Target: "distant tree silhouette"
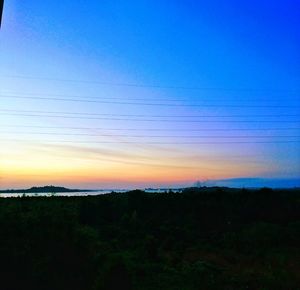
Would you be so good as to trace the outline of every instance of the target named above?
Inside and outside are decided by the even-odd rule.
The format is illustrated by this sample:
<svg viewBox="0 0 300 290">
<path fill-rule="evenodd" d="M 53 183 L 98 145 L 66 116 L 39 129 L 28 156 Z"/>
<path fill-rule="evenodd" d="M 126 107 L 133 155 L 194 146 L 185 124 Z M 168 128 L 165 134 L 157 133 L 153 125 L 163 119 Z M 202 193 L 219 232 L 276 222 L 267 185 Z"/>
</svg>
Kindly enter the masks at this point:
<svg viewBox="0 0 300 290">
<path fill-rule="evenodd" d="M 83 197 L 32 197 L 0 199 L 0 290 L 30 289 L 35 290 L 65 289 L 80 290 L 112 290 L 116 289 L 135 290 L 162 289 L 166 290 L 269 289 L 275 290 L 298 289 L 300 284 L 299 268 L 300 254 L 300 190 L 278 190 L 264 189 L 258 190 L 232 189 L 224 187 L 192 187 L 181 192 L 149 193 L 138 191 Z"/>
<path fill-rule="evenodd" d="M 118 259 L 112 264 L 104 275 L 103 282 L 103 288 L 101 289 L 110 290 L 117 290 L 121 289 L 126 290 L 131 290 L 132 288 L 132 283 L 130 275 L 126 266 L 122 260 Z"/>
</svg>

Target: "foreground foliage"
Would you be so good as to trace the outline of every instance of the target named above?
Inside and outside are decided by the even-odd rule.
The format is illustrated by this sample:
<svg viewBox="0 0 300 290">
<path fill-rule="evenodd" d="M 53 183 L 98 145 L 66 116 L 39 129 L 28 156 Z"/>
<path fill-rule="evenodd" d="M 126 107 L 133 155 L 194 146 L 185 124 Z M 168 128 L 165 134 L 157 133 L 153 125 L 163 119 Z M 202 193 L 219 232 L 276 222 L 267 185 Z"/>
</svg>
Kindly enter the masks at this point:
<svg viewBox="0 0 300 290">
<path fill-rule="evenodd" d="M 41 290 L 64 289 L 81 290 L 120 289 L 163 290 L 258 289 L 262 290 L 291 289 L 300 289 L 300 190 L 275 190 L 265 189 L 254 191 L 220 188 L 190 188 L 181 193 L 165 193 L 149 194 L 138 190 L 121 194 L 114 193 L 106 195 L 90 197 L 52 197 L 0 199 L 0 273 L 1 289 L 6 290 L 24 289 Z"/>
</svg>

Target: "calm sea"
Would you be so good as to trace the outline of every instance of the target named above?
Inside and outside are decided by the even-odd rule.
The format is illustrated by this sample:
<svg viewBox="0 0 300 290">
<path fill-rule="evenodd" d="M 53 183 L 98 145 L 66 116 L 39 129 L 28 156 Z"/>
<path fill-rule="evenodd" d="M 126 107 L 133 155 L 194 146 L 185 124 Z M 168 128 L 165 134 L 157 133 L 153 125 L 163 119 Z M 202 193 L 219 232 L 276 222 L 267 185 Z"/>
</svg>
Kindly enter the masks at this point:
<svg viewBox="0 0 300 290">
<path fill-rule="evenodd" d="M 111 190 L 99 190 L 89 191 L 83 192 L 85 191 L 79 192 L 67 192 L 55 193 L 51 192 L 39 193 L 32 193 L 28 192 L 24 193 L 0 193 L 0 197 L 4 198 L 15 197 L 20 197 L 24 196 L 33 197 L 39 197 L 64 196 L 92 196 L 114 192 L 123 193 L 129 191 L 128 189 L 118 190 L 119 189 L 114 190 L 110 189 Z M 146 189 L 145 192 L 154 193 L 160 192 L 164 192 L 167 190 L 165 189 Z"/>
</svg>

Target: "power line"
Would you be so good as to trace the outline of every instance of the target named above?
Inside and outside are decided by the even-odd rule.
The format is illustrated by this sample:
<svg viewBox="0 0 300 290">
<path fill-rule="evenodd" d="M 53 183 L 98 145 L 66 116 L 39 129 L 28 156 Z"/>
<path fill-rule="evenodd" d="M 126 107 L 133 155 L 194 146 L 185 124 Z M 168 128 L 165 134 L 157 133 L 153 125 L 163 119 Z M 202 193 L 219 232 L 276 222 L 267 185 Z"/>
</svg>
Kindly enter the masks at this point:
<svg viewBox="0 0 300 290">
<path fill-rule="evenodd" d="M 11 125 L 7 124 L 9 125 L 5 125 L 5 127 L 14 128 L 31 128 L 52 129 L 56 129 L 79 130 L 98 130 L 121 131 L 153 131 L 168 132 L 166 131 L 175 132 L 184 132 L 188 131 L 185 129 L 175 128 L 166 129 L 160 128 L 119 128 L 89 127 L 83 127 L 61 126 L 50 126 L 28 125 Z M 285 130 L 283 131 L 294 130 L 300 130 L 300 128 L 289 128 L 284 127 L 282 128 L 228 128 L 224 129 L 222 128 L 218 129 L 214 128 L 210 129 L 190 129 L 188 130 L 189 132 L 220 131 L 224 131 L 228 132 L 233 131 L 278 131 Z"/>
<path fill-rule="evenodd" d="M 151 98 L 143 98 L 119 97 L 105 97 L 101 96 L 101 97 L 96 96 L 78 95 L 62 94 L 34 93 L 23 93 L 22 91 L 21 95 L 24 96 L 42 96 L 57 97 L 61 97 L 66 98 L 64 97 L 73 98 L 80 98 L 87 99 L 85 98 L 92 99 L 98 99 L 98 98 L 102 100 L 124 100 L 124 99 L 132 101 L 162 101 L 160 100 L 159 100 Z M 169 99 L 165 99 L 165 101 L 172 102 L 187 101 L 187 99 L 179 98 L 175 99 L 171 99 L 167 98 Z M 18 96 L 21 94 L 19 93 L 11 92 L 7 92 L 6 94 Z"/>
<path fill-rule="evenodd" d="M 126 141 L 89 141 L 55 140 L 34 140 L 14 139 L 7 139 L 1 141 L 12 142 L 38 142 L 45 143 L 43 142 L 50 143 L 70 143 L 75 144 L 79 143 L 96 144 L 137 144 L 142 145 L 140 144 L 148 145 L 146 144 L 153 145 L 194 145 L 201 144 L 205 145 L 205 144 L 209 145 L 218 144 L 282 144 L 289 144 L 300 143 L 300 140 L 275 141 L 223 141 L 213 142 L 209 141 L 205 142 L 164 142 L 154 141 L 148 142 Z"/>
<path fill-rule="evenodd" d="M 52 114 L 75 115 L 100 116 L 110 116 L 133 117 L 142 117 L 165 118 L 198 118 L 217 118 L 222 117 L 222 118 L 245 117 L 272 117 L 276 118 L 281 117 L 299 117 L 299 114 L 282 114 L 278 115 L 274 114 L 253 114 L 247 115 L 243 114 L 227 115 L 155 115 L 133 114 L 118 114 L 98 113 L 76 112 L 54 111 L 29 110 L 22 110 L 4 109 L 0 109 L 1 112 L 10 112 L 35 113 Z"/>
<path fill-rule="evenodd" d="M 38 93 L 34 93 L 22 92 L 22 93 L 7 91 L 4 93 L 2 90 L 2 94 L 7 94 L 15 96 L 19 96 L 21 93 L 21 96 L 42 96 L 53 97 L 74 98 L 90 98 L 95 99 L 99 98 L 102 100 L 122 100 L 126 99 L 128 101 L 161 101 L 161 96 L 159 100 L 151 98 L 134 98 L 128 97 L 124 98 L 118 97 L 106 97 L 100 96 L 102 97 L 96 96 L 79 95 L 69 94 L 52 94 Z M 165 98 L 164 101 L 172 102 L 187 101 L 189 99 L 180 97 L 176 97 L 176 99 Z M 283 96 L 284 99 L 288 98 L 286 97 L 288 96 Z"/>
<path fill-rule="evenodd" d="M 98 134 L 76 133 L 67 133 L 45 132 L 15 132 L 10 131 L 6 132 L 4 131 L 0 132 L 0 133 L 5 134 L 20 134 L 39 135 L 43 135 L 66 136 L 79 136 L 102 137 L 112 137 L 145 138 L 219 138 L 224 139 L 231 138 L 229 139 L 236 138 L 275 138 L 273 137 L 280 138 L 296 138 L 300 137 L 300 135 L 263 135 L 265 136 L 259 135 L 246 135 L 226 136 L 206 135 L 198 136 L 190 135 L 186 136 L 170 135 L 137 135 L 117 134 L 119 135 L 111 134 Z"/>
<path fill-rule="evenodd" d="M 153 85 L 147 84 L 146 85 L 133 83 L 117 82 L 94 81 L 90 80 L 82 80 L 68 79 L 49 77 L 38 77 L 34 76 L 16 75 L 0 75 L 5 78 L 24 79 L 38 80 L 47 81 L 54 81 L 58 82 L 77 83 L 90 84 L 121 87 L 146 88 L 170 89 L 192 90 L 215 91 L 245 91 L 249 92 L 258 91 L 265 91 L 276 92 L 280 91 L 291 92 L 298 92 L 298 90 L 280 89 L 260 88 L 256 89 L 252 88 L 227 88 L 207 87 L 185 86 L 158 85 L 154 84 Z"/>
<path fill-rule="evenodd" d="M 73 116 L 57 115 L 35 114 L 29 114 L 7 113 L 3 113 L 2 115 L 14 116 L 33 117 L 59 118 L 66 119 L 79 119 L 98 120 L 102 120 L 125 121 L 148 122 L 159 122 L 182 123 L 295 123 L 298 121 L 284 120 L 238 120 L 240 121 L 234 120 L 177 120 L 155 119 L 130 119 L 126 118 L 108 117 L 85 117 Z"/>
<path fill-rule="evenodd" d="M 3 98 L 7 98 L 28 99 L 39 100 L 62 101 L 72 102 L 95 103 L 113 104 L 120 105 L 136 105 L 143 106 L 176 107 L 201 107 L 224 108 L 228 108 L 226 107 L 233 108 L 300 108 L 300 105 L 244 105 L 224 105 L 202 104 L 179 104 L 157 103 L 147 103 L 141 102 L 137 103 L 133 102 L 117 102 L 97 100 L 75 99 L 62 98 L 40 97 L 26 96 L 4 95 L 0 95 Z"/>
</svg>

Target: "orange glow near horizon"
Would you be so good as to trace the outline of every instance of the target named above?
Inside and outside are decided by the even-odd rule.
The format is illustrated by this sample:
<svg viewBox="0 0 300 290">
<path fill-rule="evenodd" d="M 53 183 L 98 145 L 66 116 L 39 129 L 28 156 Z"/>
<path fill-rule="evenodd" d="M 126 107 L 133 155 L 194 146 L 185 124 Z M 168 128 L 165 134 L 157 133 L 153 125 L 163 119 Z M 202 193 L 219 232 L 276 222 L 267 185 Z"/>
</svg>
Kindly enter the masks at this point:
<svg viewBox="0 0 300 290">
<path fill-rule="evenodd" d="M 11 187 L 22 188 L 37 185 L 41 186 L 49 184 L 83 188 L 137 188 L 167 186 L 191 186 L 196 180 L 209 180 L 242 176 L 249 176 L 263 173 L 264 168 L 261 164 L 248 162 L 248 167 L 237 160 L 225 160 L 212 156 L 208 158 L 207 153 L 197 158 L 193 155 L 177 154 L 174 158 L 174 153 L 168 155 L 165 151 L 161 152 L 157 149 L 152 149 L 144 156 L 140 154 L 115 152 L 112 148 L 106 148 L 99 151 L 83 147 L 74 147 L 34 145 L 35 146 L 23 146 L 16 154 L 16 148 L 10 146 L 4 149 L 5 157 L 1 159 L 1 168 L 6 168 L 1 173 L 1 188 L 7 188 Z M 158 156 L 154 161 L 146 156 Z M 107 150 L 111 151 L 109 155 Z"/>
</svg>

